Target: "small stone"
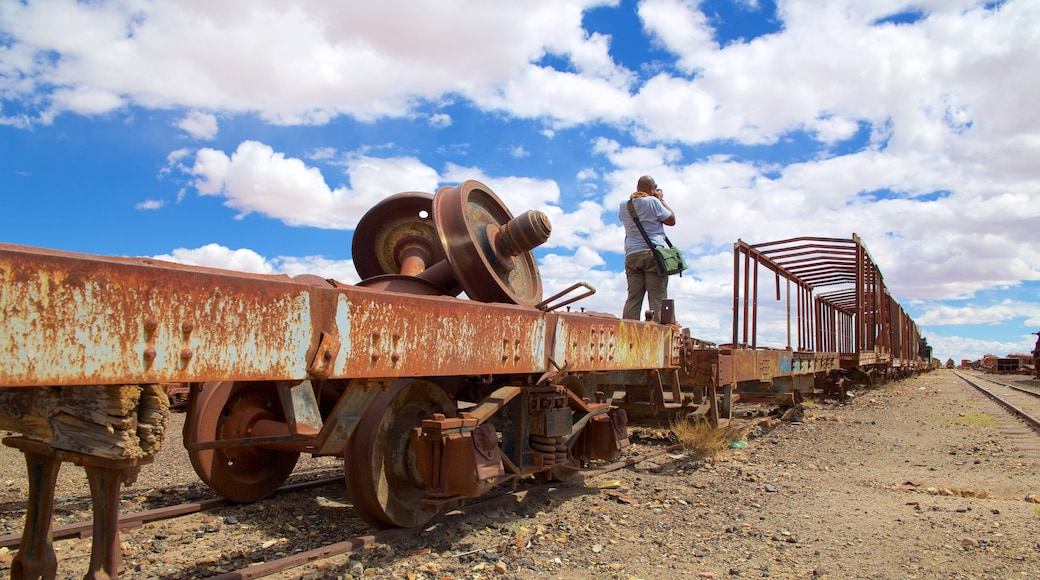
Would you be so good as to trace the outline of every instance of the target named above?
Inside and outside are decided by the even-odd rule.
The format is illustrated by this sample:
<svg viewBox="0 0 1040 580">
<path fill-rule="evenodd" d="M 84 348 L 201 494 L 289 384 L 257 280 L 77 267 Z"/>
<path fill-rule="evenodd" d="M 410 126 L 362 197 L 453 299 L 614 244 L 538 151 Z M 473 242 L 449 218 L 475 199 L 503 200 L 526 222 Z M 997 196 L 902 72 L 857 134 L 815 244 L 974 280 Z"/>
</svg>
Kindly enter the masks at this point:
<svg viewBox="0 0 1040 580">
<path fill-rule="evenodd" d="M 965 549 L 974 548 L 978 548 L 980 545 L 978 541 L 972 538 L 963 538 L 961 541 L 961 546 Z"/>
<path fill-rule="evenodd" d="M 764 488 L 766 492 L 771 493 L 776 493 L 778 490 L 774 485 L 770 484 L 765 484 Z"/>
<path fill-rule="evenodd" d="M 1024 501 L 1029 503 L 1040 504 L 1040 495 L 1034 494 L 1030 494 L 1024 497 Z"/>
<path fill-rule="evenodd" d="M 508 570 L 507 565 L 502 561 L 500 560 L 494 564 L 494 571 L 499 574 L 505 574 Z"/>
</svg>

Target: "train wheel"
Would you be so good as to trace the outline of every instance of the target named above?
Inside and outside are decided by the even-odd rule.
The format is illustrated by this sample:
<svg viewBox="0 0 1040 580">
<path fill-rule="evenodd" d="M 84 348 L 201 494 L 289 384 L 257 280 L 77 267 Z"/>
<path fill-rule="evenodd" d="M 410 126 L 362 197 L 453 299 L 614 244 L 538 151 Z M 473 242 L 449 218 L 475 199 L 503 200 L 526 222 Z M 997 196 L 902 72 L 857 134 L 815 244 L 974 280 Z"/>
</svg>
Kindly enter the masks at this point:
<svg viewBox="0 0 1040 580">
<path fill-rule="evenodd" d="M 365 412 L 348 443 L 344 455 L 345 480 L 348 493 L 356 511 L 369 524 L 378 528 L 405 527 L 417 527 L 431 520 L 438 512 L 437 507 L 421 503 L 425 493 L 425 485 L 418 471 L 411 443 L 411 431 L 436 413 L 454 417 L 455 409 L 454 403 L 440 387 L 427 381 L 408 379 L 397 379 L 387 390 L 376 397 Z"/>
<path fill-rule="evenodd" d="M 195 450 L 188 449 L 188 454 L 195 471 L 204 482 L 220 495 L 234 502 L 249 503 L 268 496 L 284 483 L 293 470 L 299 457 L 299 452 L 294 452 L 268 449 L 258 446 Z M 283 420 L 281 406 L 274 388 L 263 383 L 218 382 L 206 384 L 199 395 L 185 424 L 185 442 L 201 443 L 247 437 L 251 426 L 258 420 Z"/>
</svg>

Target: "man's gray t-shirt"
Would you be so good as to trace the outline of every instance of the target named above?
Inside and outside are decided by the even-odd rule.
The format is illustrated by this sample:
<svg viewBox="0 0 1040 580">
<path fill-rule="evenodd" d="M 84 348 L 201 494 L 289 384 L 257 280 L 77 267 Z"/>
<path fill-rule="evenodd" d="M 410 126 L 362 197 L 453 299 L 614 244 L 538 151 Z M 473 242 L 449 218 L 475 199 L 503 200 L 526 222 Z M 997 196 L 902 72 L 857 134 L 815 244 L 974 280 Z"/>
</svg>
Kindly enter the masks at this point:
<svg viewBox="0 0 1040 580">
<path fill-rule="evenodd" d="M 664 226 L 661 220 L 667 219 L 672 213 L 655 197 L 647 196 L 633 199 L 634 209 L 651 241 L 657 246 L 667 246 L 665 239 Z M 625 249 L 626 254 L 649 250 L 645 240 L 639 229 L 633 220 L 628 208 L 628 201 L 620 203 L 619 218 L 624 226 L 626 234 Z"/>
</svg>

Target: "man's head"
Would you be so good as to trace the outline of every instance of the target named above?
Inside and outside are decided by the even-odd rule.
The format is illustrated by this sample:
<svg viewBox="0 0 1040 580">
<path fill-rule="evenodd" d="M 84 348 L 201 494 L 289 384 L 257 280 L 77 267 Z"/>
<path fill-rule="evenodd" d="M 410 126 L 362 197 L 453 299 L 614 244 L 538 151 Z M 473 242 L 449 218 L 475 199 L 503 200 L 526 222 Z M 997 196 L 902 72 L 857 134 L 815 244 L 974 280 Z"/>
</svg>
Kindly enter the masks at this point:
<svg viewBox="0 0 1040 580">
<path fill-rule="evenodd" d="M 653 194 L 657 189 L 655 180 L 651 176 L 645 175 L 640 177 L 637 183 L 637 191 L 644 192 L 644 193 Z"/>
</svg>

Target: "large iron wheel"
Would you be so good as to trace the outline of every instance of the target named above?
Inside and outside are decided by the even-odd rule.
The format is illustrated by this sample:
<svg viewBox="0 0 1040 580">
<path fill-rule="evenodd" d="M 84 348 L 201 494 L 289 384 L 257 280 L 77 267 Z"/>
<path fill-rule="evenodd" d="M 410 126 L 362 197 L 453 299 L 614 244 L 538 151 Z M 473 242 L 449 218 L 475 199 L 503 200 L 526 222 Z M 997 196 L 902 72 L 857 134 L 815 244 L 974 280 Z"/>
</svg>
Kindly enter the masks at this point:
<svg viewBox="0 0 1040 580">
<path fill-rule="evenodd" d="M 442 388 L 431 382 L 412 379 L 398 379 L 385 391 L 379 394 L 368 407 L 347 444 L 344 455 L 344 467 L 346 488 L 356 511 L 366 522 L 376 528 L 415 527 L 425 524 L 436 515 L 438 508 L 421 502 L 425 495 L 425 485 L 419 473 L 411 443 L 411 431 L 436 413 L 451 417 L 455 415 L 455 405 Z"/>
<path fill-rule="evenodd" d="M 292 451 L 276 450 L 255 445 L 244 447 L 231 447 L 197 450 L 187 449 L 193 467 L 203 482 L 228 500 L 241 503 L 253 502 L 268 496 L 284 483 L 294 469 L 300 454 Z M 259 420 L 284 420 L 277 392 L 270 383 L 215 382 L 205 384 L 194 405 L 192 414 L 185 423 L 184 441 L 201 443 L 250 437 L 250 428 Z"/>
</svg>

